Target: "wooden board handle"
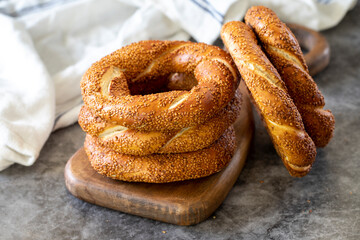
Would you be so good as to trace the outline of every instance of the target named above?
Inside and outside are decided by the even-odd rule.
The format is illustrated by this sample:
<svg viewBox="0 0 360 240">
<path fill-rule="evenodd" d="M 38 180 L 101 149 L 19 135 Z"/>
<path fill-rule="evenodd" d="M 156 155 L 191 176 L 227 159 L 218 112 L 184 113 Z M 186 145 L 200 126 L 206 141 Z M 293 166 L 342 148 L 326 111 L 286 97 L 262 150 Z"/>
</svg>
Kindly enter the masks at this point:
<svg viewBox="0 0 360 240">
<path fill-rule="evenodd" d="M 291 30 L 294 34 L 298 41 L 301 47 L 308 52 L 304 56 L 309 69 L 310 75 L 313 76 L 320 72 L 329 64 L 330 56 L 330 48 L 328 43 L 325 37 L 319 33 L 306 27 L 295 24 L 286 24 Z"/>
</svg>

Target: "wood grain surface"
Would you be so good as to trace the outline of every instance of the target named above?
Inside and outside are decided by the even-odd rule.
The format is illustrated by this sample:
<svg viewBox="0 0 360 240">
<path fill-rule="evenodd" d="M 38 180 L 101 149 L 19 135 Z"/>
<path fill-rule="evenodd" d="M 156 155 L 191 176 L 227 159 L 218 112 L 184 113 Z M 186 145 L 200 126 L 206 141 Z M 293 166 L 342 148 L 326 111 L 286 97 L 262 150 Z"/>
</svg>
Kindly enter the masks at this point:
<svg viewBox="0 0 360 240">
<path fill-rule="evenodd" d="M 251 106 L 248 97 L 246 88 L 243 83 L 240 86 L 243 93 L 243 100 L 242 109 L 238 119 L 235 125 L 237 140 L 237 146 L 236 151 L 230 163 L 224 170 L 211 176 L 199 179 L 186 181 L 162 184 L 134 183 L 123 182 L 110 179 L 99 174 L 92 169 L 83 148 L 79 149 L 66 164 L 65 171 L 65 182 L 68 189 L 73 195 L 85 201 L 101 206 L 140 216 L 174 224 L 183 225 L 192 225 L 200 222 L 206 219 L 216 210 L 226 197 L 239 175 L 244 165 L 253 133 L 254 128 L 252 112 Z"/>
</svg>

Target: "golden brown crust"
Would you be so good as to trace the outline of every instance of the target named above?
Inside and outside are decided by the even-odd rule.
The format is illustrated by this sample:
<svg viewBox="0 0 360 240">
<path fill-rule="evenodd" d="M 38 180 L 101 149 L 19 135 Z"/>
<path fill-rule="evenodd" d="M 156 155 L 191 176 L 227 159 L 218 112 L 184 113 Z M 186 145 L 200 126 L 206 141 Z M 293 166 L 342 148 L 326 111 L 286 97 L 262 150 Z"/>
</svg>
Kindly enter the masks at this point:
<svg viewBox="0 0 360 240">
<path fill-rule="evenodd" d="M 134 156 L 118 153 L 109 148 L 102 147 L 97 140 L 98 139 L 87 134 L 84 146 L 92 166 L 97 172 L 111 178 L 125 181 L 138 182 L 161 183 L 179 181 L 198 178 L 207 176 L 217 172 L 224 168 L 230 161 L 235 149 L 235 135 L 233 127 L 230 127 L 217 141 L 208 147 L 194 152 L 175 154 L 155 154 L 144 156 Z"/>
<path fill-rule="evenodd" d="M 276 70 L 257 44 L 256 37 L 250 28 L 243 23 L 234 21 L 226 24 L 222 27 L 221 36 L 224 43 L 235 62 L 252 96 L 256 106 L 261 114 L 266 127 L 277 151 L 292 176 L 303 176 L 308 173 L 315 159 L 316 153 L 316 147 L 311 139 L 305 131 L 300 114 L 291 99 L 284 84 Z"/>
<path fill-rule="evenodd" d="M 245 20 L 248 25 L 252 27 L 254 31 L 260 40 L 264 49 L 281 76 L 287 87 L 289 93 L 300 113 L 306 130 L 314 142 L 316 146 L 323 147 L 328 144 L 333 135 L 335 120 L 330 110 L 324 110 L 325 101 L 315 82 L 310 75 L 300 47 L 295 37 L 290 30 L 276 15 L 272 10 L 262 6 L 256 6 L 249 9 L 245 16 Z"/>
<path fill-rule="evenodd" d="M 237 70 L 229 54 L 217 47 L 199 43 L 175 41 L 141 41 L 122 48 L 103 58 L 92 65 L 82 78 L 81 85 L 84 103 L 90 108 L 94 110 L 97 116 L 125 127 L 145 131 L 153 131 L 176 130 L 200 124 L 209 119 L 232 99 L 239 82 Z M 136 95 L 131 95 L 131 89 L 136 92 L 137 88 L 145 83 L 159 81 L 159 79 L 166 78 L 171 74 L 176 72 L 194 75 L 197 80 L 198 84 L 189 91 L 177 91 L 163 92 L 154 94 Z"/>
<path fill-rule="evenodd" d="M 167 132 L 143 132 L 127 128 L 107 122 L 98 117 L 89 109 L 85 105 L 81 110 L 79 116 L 79 123 L 83 130 L 94 137 L 98 137 L 99 143 L 120 153 L 135 155 L 146 155 L 154 153 L 177 153 L 195 151 L 207 147 L 217 140 L 223 133 L 236 119 L 241 110 L 242 96 L 238 89 L 232 101 L 212 118 L 204 123 L 196 126 L 190 127 L 175 131 Z"/>
</svg>

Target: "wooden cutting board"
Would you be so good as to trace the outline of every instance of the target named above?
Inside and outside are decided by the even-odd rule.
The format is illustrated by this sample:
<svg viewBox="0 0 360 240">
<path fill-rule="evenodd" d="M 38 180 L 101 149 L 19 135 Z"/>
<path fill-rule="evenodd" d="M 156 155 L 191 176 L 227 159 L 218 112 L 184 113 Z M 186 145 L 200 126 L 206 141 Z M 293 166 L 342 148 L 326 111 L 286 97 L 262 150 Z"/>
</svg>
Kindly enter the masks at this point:
<svg viewBox="0 0 360 240">
<path fill-rule="evenodd" d="M 241 113 L 238 120 L 235 125 L 237 141 L 237 146 L 236 151 L 229 165 L 222 171 L 211 176 L 200 179 L 163 184 L 131 183 L 113 180 L 99 174 L 92 169 L 83 148 L 79 149 L 71 158 L 66 165 L 65 170 L 65 182 L 68 189 L 73 195 L 85 201 L 101 206 L 140 216 L 174 224 L 183 225 L 192 225 L 200 222 L 206 219 L 216 210 L 226 197 L 239 175 L 244 165 L 254 130 L 254 125 L 251 107 L 246 88 L 242 82 L 240 86 L 244 98 Z M 290 27 L 298 39 L 301 46 L 308 51 L 305 58 L 309 66 L 310 73 L 313 75 L 324 69 L 328 65 L 330 52 L 327 40 L 318 33 L 306 28 L 292 24 Z"/>
<path fill-rule="evenodd" d="M 253 133 L 254 127 L 251 107 L 245 86 L 241 84 L 241 89 L 243 93 L 243 102 L 241 112 L 238 120 L 235 125 L 237 140 L 237 146 L 236 151 L 230 163 L 224 170 L 220 172 L 205 178 L 180 182 L 161 184 L 135 183 L 124 182 L 110 179 L 99 174 L 93 170 L 90 164 L 83 148 L 79 149 L 71 158 L 66 165 L 65 170 L 65 182 L 68 189 L 74 196 L 91 203 L 128 213 L 161 221 L 181 225 L 190 225 L 198 223 L 206 219 L 216 210 L 226 197 L 239 175 L 244 165 Z"/>
</svg>

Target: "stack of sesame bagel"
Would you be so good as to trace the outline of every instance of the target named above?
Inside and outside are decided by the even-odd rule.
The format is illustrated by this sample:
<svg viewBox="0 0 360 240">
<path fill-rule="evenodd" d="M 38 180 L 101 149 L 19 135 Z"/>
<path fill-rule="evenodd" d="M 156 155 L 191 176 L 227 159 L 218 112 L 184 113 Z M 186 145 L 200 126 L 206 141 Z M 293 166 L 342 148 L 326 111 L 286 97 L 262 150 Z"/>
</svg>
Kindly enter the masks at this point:
<svg viewBox="0 0 360 240">
<path fill-rule="evenodd" d="M 207 176 L 223 169 L 229 162 L 235 149 L 235 134 L 232 125 L 240 112 L 242 97 L 238 89 L 241 74 L 249 91 L 250 96 L 266 127 L 277 151 L 289 172 L 293 176 L 301 177 L 309 173 L 316 156 L 316 147 L 325 147 L 332 137 L 335 121 L 331 111 L 322 109 L 325 104 L 324 99 L 310 75 L 299 45 L 293 34 L 277 17 L 270 9 L 261 6 L 250 8 L 245 17 L 246 24 L 238 21 L 226 23 L 221 30 L 221 37 L 228 51 L 226 52 L 218 47 L 200 43 L 177 41 L 143 41 L 131 44 L 116 51 L 93 64 L 84 75 L 81 84 L 84 103 L 79 115 L 79 124 L 87 134 L 84 147 L 93 168 L 100 173 L 114 179 L 127 181 L 159 183 L 179 181 Z"/>
<path fill-rule="evenodd" d="M 87 134 L 84 146 L 93 168 L 100 173 L 112 178 L 126 181 L 149 182 L 157 183 L 179 181 L 207 176 L 219 171 L 227 165 L 231 158 L 235 148 L 235 135 L 232 125 L 240 112 L 241 102 L 241 94 L 237 89 L 240 79 L 235 65 L 230 55 L 218 47 L 197 43 L 177 41 L 143 41 L 126 46 L 103 58 L 91 66 L 85 74 L 81 83 L 84 105 L 79 115 L 79 123 Z"/>
</svg>

